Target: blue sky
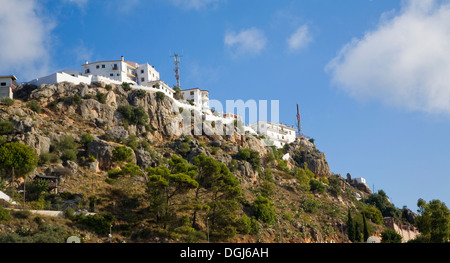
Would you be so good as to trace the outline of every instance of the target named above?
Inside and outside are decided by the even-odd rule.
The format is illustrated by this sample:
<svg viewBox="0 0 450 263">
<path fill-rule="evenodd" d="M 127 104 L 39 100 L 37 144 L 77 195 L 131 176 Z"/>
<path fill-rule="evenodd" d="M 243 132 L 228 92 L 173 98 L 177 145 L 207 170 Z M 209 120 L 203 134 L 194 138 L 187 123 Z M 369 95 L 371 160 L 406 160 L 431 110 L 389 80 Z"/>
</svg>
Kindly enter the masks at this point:
<svg viewBox="0 0 450 263">
<path fill-rule="evenodd" d="M 354 177 L 364 177 L 371 188 L 383 189 L 397 207 L 407 206 L 415 212 L 418 198 L 427 200 L 436 199 L 449 203 L 450 167 L 450 87 L 447 80 L 450 75 L 450 33 L 450 9 L 446 0 L 355 0 L 337 1 L 329 0 L 267 1 L 245 0 L 131 0 L 127 1 L 73 0 L 0 0 L 0 34 L 8 34 L 12 37 L 0 42 L 0 75 L 15 74 L 22 82 L 63 69 L 79 69 L 85 60 L 94 61 L 119 59 L 122 55 L 128 60 L 154 65 L 161 75 L 161 79 L 170 85 L 175 85 L 172 55 L 176 52 L 181 55 L 181 87 L 208 89 L 212 100 L 280 100 L 280 121 L 293 126 L 296 120 L 296 103 L 300 104 L 303 133 L 315 139 L 317 147 L 326 154 L 331 170 L 344 176 L 349 173 Z"/>
</svg>

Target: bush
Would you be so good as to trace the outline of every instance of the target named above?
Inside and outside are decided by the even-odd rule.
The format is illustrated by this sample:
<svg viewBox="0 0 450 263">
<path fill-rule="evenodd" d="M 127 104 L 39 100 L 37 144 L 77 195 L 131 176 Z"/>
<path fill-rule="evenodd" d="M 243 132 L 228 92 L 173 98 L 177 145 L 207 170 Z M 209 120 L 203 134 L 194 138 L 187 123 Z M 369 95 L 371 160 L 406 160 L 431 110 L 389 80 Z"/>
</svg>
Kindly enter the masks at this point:
<svg viewBox="0 0 450 263">
<path fill-rule="evenodd" d="M 157 93 L 156 91 L 156 96 L 157 100 L 164 100 L 165 96 L 166 95 L 162 92 L 158 91 Z"/>
<path fill-rule="evenodd" d="M 134 107 L 128 104 L 129 105 L 123 105 L 118 107 L 118 111 L 123 117 L 127 122 L 127 123 L 139 125 L 143 125 L 147 124 L 148 116 L 144 108 L 140 106 L 138 107 Z"/>
<path fill-rule="evenodd" d="M 326 186 L 319 181 L 314 179 L 313 179 L 311 180 L 310 181 L 310 190 L 313 191 L 317 191 L 322 194 L 324 194 L 326 190 Z"/>
<path fill-rule="evenodd" d="M 382 239 L 381 243 L 402 243 L 402 238 L 395 230 L 391 229 L 387 228 L 389 229 L 386 229 L 381 233 Z"/>
<path fill-rule="evenodd" d="M 122 84 L 122 88 L 126 91 L 131 91 L 132 89 L 130 83 L 124 82 Z"/>
<path fill-rule="evenodd" d="M 260 220 L 266 223 L 271 224 L 275 222 L 276 218 L 276 214 L 275 212 L 273 203 L 267 198 L 262 196 L 258 196 L 254 203 L 253 207 L 256 219 Z"/>
<path fill-rule="evenodd" d="M 94 232 L 100 235 L 104 235 L 108 234 L 110 230 L 110 226 L 112 225 L 113 221 L 113 216 L 109 214 L 102 215 L 98 214 L 93 215 L 83 216 L 82 216 L 77 219 L 78 223 L 82 224 L 83 225 L 89 230 Z"/>
<path fill-rule="evenodd" d="M 77 155 L 78 151 L 75 149 L 64 149 L 61 156 L 61 160 L 64 161 L 72 161 L 76 162 L 77 160 Z"/>
<path fill-rule="evenodd" d="M 6 97 L 1 99 L 0 98 L 0 103 L 4 105 L 9 107 L 10 106 L 14 105 L 14 100 L 8 97 Z"/>
<path fill-rule="evenodd" d="M 96 98 L 100 103 L 105 104 L 106 102 L 106 94 L 103 93 L 98 91 L 96 95 Z"/>
<path fill-rule="evenodd" d="M 136 92 L 136 96 L 141 99 L 145 98 L 145 97 L 147 93 L 145 90 L 137 90 Z"/>
<path fill-rule="evenodd" d="M 253 169 L 258 169 L 260 166 L 261 162 L 259 154 L 259 152 L 252 150 L 248 148 L 241 148 L 238 153 L 237 155 L 239 159 L 247 161 L 252 165 Z"/>
<path fill-rule="evenodd" d="M 0 222 L 4 221 L 8 221 L 12 218 L 11 217 L 9 210 L 6 209 L 0 206 Z"/>
<path fill-rule="evenodd" d="M 132 149 L 129 148 L 125 146 L 118 146 L 114 148 L 112 152 L 112 161 L 115 162 L 131 162 L 132 160 L 132 153 L 133 153 Z"/>
<path fill-rule="evenodd" d="M 80 95 L 76 94 L 73 96 L 68 96 L 63 99 L 64 103 L 68 105 L 76 105 L 80 103 L 82 99 Z"/>
<path fill-rule="evenodd" d="M 33 100 L 29 102 L 25 105 L 32 110 L 37 113 L 41 113 L 41 108 L 40 104 L 36 101 Z"/>
<path fill-rule="evenodd" d="M 112 86 L 109 84 L 108 83 L 105 87 L 106 90 L 111 91 L 112 90 Z"/>
<path fill-rule="evenodd" d="M 85 146 L 85 147 L 89 146 L 87 145 L 92 142 L 93 140 L 94 142 L 94 137 L 90 134 L 88 133 L 84 133 L 86 134 L 82 134 L 81 139 L 81 144 Z"/>
<path fill-rule="evenodd" d="M 11 121 L 7 120 L 3 120 L 5 121 L 0 121 L 0 135 L 6 135 L 11 134 L 14 130 L 14 125 Z"/>
<path fill-rule="evenodd" d="M 43 165 L 49 163 L 57 163 L 59 160 L 59 156 L 53 153 L 41 153 L 39 157 L 39 165 Z"/>
<path fill-rule="evenodd" d="M 302 206 L 304 210 L 305 211 L 309 213 L 316 213 L 321 205 L 319 201 L 318 201 L 313 198 L 308 198 L 307 196 L 307 198 L 303 200 Z"/>
</svg>

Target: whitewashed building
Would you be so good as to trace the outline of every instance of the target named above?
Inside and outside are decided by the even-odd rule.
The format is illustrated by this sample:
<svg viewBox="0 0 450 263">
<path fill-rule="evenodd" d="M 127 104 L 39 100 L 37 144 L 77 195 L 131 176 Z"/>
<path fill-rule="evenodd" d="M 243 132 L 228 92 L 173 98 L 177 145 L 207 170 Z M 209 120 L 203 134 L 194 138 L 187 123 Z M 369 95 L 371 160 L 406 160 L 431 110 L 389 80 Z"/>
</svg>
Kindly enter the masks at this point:
<svg viewBox="0 0 450 263">
<path fill-rule="evenodd" d="M 210 111 L 209 102 L 209 91 L 205 90 L 200 90 L 199 88 L 196 88 L 192 89 L 180 90 L 183 95 L 185 100 L 198 108 L 203 111 Z"/>
<path fill-rule="evenodd" d="M 107 77 L 121 82 L 125 82 L 147 86 L 148 82 L 155 81 L 159 80 L 159 72 L 156 71 L 154 67 L 151 66 L 147 63 L 143 64 L 139 64 L 135 62 L 125 61 L 123 55 L 120 60 L 108 61 L 104 61 L 89 63 L 87 60 L 86 63 L 82 65 L 82 75 L 87 76 L 91 75 Z"/>
<path fill-rule="evenodd" d="M 81 71 L 73 70 L 63 70 L 50 75 L 32 80 L 28 83 L 38 86 L 45 84 L 55 84 L 63 82 L 68 82 L 76 84 L 82 84 L 80 83 L 90 84 L 95 81 L 99 81 L 107 83 L 119 84 L 126 82 L 133 85 L 150 86 L 152 82 L 160 80 L 160 75 L 154 66 L 150 66 L 148 63 L 140 64 L 129 61 L 125 61 L 123 55 L 120 60 L 102 61 L 89 63 L 87 60 L 81 67 Z"/>
<path fill-rule="evenodd" d="M 13 90 L 18 86 L 16 82 L 17 78 L 13 75 L 8 75 L 10 76 L 0 76 L 0 98 L 5 98 L 5 97 L 13 99 Z"/>
<path fill-rule="evenodd" d="M 293 143 L 296 139 L 296 129 L 288 126 L 284 124 L 277 123 L 273 123 L 268 121 L 258 121 L 258 122 L 250 125 L 250 127 L 258 133 L 256 134 L 262 135 L 266 138 L 264 143 L 269 146 L 275 146 L 279 148 L 283 147 L 286 144 Z"/>
</svg>

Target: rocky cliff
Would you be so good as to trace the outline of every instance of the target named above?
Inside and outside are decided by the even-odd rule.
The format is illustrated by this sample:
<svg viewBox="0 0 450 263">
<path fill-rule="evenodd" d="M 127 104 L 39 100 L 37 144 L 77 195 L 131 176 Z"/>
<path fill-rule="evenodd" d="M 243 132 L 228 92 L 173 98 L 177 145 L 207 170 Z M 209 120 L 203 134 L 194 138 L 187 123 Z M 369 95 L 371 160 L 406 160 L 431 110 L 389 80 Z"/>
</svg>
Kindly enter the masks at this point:
<svg viewBox="0 0 450 263">
<path fill-rule="evenodd" d="M 31 147 L 39 157 L 48 154 L 59 155 L 54 161 L 41 161 L 36 169 L 29 175 L 31 179 L 50 175 L 60 178 L 56 198 L 71 196 L 76 199 L 66 199 L 58 207 L 65 210 L 69 204 L 76 209 L 85 207 L 93 194 L 98 203 L 93 210 L 99 213 L 113 213 L 118 219 L 116 223 L 121 230 L 119 239 L 128 241 L 154 242 L 164 236 L 171 242 L 184 241 L 179 236 L 188 234 L 166 228 L 159 229 L 154 221 L 145 218 L 154 216 L 149 211 L 148 167 L 169 166 L 171 156 L 178 155 L 191 164 L 195 157 L 204 154 L 224 164 L 238 181 L 242 193 L 237 210 L 241 221 L 260 218 L 257 222 L 248 221 L 250 231 L 246 232 L 233 224 L 232 231 L 238 231 L 228 239 L 234 242 L 278 241 L 283 242 L 348 242 L 345 232 L 345 219 L 348 209 L 357 209 L 356 197 L 361 198 L 368 194 L 348 184 L 341 176 L 332 174 L 324 153 L 320 152 L 312 142 L 303 138 L 279 150 L 263 146 L 259 137 L 244 133 L 235 127 L 234 135 L 222 135 L 210 125 L 205 126 L 207 130 L 201 135 L 185 136 L 183 132 L 196 129 L 195 123 L 203 123 L 201 114 L 192 114 L 194 121 L 187 127 L 182 125 L 183 114 L 191 114 L 188 110 L 177 107 L 171 99 L 160 94 L 128 89 L 120 85 L 106 85 L 102 83 L 91 85 L 62 83 L 57 85 L 44 85 L 37 87 L 26 85 L 15 91 L 16 100 L 13 106 L 0 106 L 0 118 L 13 123 L 13 131 L 5 135 L 7 141 L 18 141 Z M 123 164 L 113 161 L 113 151 L 119 146 L 126 146 L 132 149 L 130 164 L 137 165 L 139 171 L 134 170 L 131 177 L 116 178 L 111 176 L 113 169 L 124 169 Z M 256 201 L 260 195 L 267 197 L 277 219 L 273 222 L 263 221 L 258 213 Z M 57 150 L 68 135 L 76 144 L 76 159 L 64 160 Z M 128 111 L 144 109 L 145 115 L 138 111 L 134 113 L 144 116 L 143 122 L 127 117 Z M 195 191 L 187 191 L 176 200 L 181 203 L 194 199 Z M 190 233 L 205 233 L 205 219 L 201 219 Z M 192 203 L 173 216 L 187 221 L 185 211 L 197 206 Z M 250 158 L 242 157 L 241 149 L 248 149 L 252 154 Z M 87 142 L 82 138 L 87 133 L 93 138 Z M 29 105 L 32 100 L 38 105 L 38 109 Z M 284 163 L 280 156 L 289 156 Z M 20 188 L 20 182 L 10 184 Z M 203 205 L 202 210 L 209 206 Z"/>
</svg>

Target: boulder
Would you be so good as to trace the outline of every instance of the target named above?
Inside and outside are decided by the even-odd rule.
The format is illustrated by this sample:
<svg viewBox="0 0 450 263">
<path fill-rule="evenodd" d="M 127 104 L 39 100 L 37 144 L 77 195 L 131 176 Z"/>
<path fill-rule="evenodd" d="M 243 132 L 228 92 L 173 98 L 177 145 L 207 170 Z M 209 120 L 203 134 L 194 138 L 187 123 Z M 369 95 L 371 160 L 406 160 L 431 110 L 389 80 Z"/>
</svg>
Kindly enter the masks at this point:
<svg viewBox="0 0 450 263">
<path fill-rule="evenodd" d="M 98 139 L 97 139 L 92 142 L 88 144 L 87 153 L 88 157 L 90 155 L 94 156 L 99 163 L 99 168 L 103 170 L 109 170 L 112 164 L 112 152 L 115 147 L 115 146 L 105 141 Z"/>
</svg>

